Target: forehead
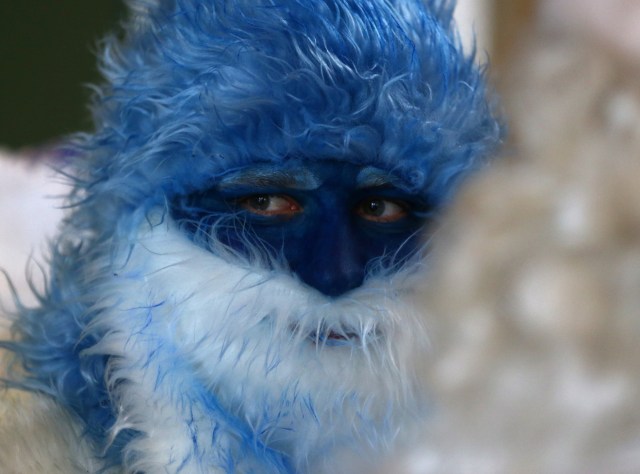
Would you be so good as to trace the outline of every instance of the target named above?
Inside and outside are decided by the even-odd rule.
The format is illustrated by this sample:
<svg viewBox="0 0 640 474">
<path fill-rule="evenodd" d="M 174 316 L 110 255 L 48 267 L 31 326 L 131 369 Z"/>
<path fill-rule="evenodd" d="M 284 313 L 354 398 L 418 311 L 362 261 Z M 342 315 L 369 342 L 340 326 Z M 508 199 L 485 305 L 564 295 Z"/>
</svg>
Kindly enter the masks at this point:
<svg viewBox="0 0 640 474">
<path fill-rule="evenodd" d="M 217 185 L 221 189 L 240 186 L 257 187 L 277 187 L 304 190 L 315 190 L 326 186 L 347 187 L 356 189 L 385 186 L 392 186 L 400 188 L 406 187 L 399 178 L 395 177 L 385 170 L 371 166 L 364 166 L 346 162 L 332 161 L 311 162 L 299 160 L 301 161 L 292 161 L 282 165 L 258 164 L 234 171 L 224 176 Z"/>
</svg>

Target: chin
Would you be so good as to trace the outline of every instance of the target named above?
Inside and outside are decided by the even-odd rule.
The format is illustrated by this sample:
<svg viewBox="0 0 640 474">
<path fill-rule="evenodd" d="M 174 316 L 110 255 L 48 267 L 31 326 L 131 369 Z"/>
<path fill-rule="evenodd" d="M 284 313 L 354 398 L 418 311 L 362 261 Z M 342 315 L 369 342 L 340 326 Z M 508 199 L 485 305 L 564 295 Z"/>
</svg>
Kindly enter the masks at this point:
<svg viewBox="0 0 640 474">
<path fill-rule="evenodd" d="M 394 444 L 399 428 L 420 417 L 423 406 L 414 367 L 425 353 L 426 339 L 414 301 L 422 267 L 413 264 L 398 272 L 369 277 L 362 286 L 338 298 L 329 298 L 302 283 L 289 272 L 238 258 L 223 258 L 195 244 L 167 217 L 143 224 L 134 243 L 99 265 L 101 273 L 111 275 L 100 283 L 101 303 L 106 309 L 91 325 L 105 337 L 88 352 L 108 357 L 107 386 L 119 409 L 111 433 L 112 438 L 125 431 L 139 433 L 124 450 L 124 458 L 141 470 L 149 469 L 147 462 L 171 464 L 173 459 L 197 465 L 224 464 L 224 456 L 235 458 L 232 445 L 251 440 L 255 450 L 285 455 L 296 472 L 336 472 L 345 467 L 341 451 L 371 456 Z M 220 438 L 227 438 L 228 453 L 216 453 Z"/>
</svg>

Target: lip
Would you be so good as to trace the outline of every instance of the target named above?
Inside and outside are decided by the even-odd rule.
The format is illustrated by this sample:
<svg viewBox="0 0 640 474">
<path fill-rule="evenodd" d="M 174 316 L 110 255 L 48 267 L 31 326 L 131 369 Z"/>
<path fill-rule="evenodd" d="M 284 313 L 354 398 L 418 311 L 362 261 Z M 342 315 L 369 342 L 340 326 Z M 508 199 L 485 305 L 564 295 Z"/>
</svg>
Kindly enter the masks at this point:
<svg viewBox="0 0 640 474">
<path fill-rule="evenodd" d="M 315 345 L 332 347 L 341 346 L 362 346 L 363 335 L 359 332 L 350 327 L 326 328 L 322 326 L 311 331 L 304 338 Z M 366 335 L 366 341 L 368 343 L 379 338 L 379 334 L 377 330 L 371 330 Z M 298 324 L 291 327 L 292 332 L 298 333 L 300 330 Z"/>
<path fill-rule="evenodd" d="M 317 345 L 333 346 L 352 345 L 360 345 L 360 335 L 355 332 L 351 331 L 319 330 L 321 331 L 314 330 L 306 337 L 312 342 Z"/>
</svg>

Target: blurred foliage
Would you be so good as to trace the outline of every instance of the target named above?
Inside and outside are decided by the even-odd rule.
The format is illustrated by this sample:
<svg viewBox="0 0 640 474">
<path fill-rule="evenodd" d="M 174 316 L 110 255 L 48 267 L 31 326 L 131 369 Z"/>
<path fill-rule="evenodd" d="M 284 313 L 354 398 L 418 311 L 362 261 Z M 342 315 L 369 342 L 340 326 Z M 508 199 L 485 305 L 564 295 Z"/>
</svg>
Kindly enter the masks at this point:
<svg viewBox="0 0 640 474">
<path fill-rule="evenodd" d="M 99 82 L 95 57 L 100 39 L 106 32 L 115 29 L 126 14 L 123 2 L 116 0 L 64 0 L 46 1 L 30 0 L 21 2 L 9 0 L 0 2 L 0 147 L 17 148 L 47 144 L 68 133 L 89 128 L 91 124 L 87 104 L 90 93 L 86 84 Z"/>
</svg>

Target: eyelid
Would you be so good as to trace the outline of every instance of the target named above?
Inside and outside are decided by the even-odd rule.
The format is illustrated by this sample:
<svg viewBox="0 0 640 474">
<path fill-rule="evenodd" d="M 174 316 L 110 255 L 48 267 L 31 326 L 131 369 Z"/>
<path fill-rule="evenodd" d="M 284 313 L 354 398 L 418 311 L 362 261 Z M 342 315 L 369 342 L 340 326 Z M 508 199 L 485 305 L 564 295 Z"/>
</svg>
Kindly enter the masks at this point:
<svg viewBox="0 0 640 474">
<path fill-rule="evenodd" d="M 254 194 L 242 196 L 234 200 L 237 206 L 244 208 L 249 213 L 257 216 L 272 217 L 289 218 L 301 212 L 303 208 L 299 202 L 294 198 L 288 195 L 279 193 L 254 193 Z M 263 210 L 256 208 L 252 208 L 250 201 L 253 199 L 257 199 L 261 197 L 268 197 L 270 200 L 279 199 L 285 202 L 283 206 L 282 202 L 279 208 L 271 210 Z"/>
<path fill-rule="evenodd" d="M 361 190 L 359 201 L 369 198 L 377 198 L 392 201 L 401 204 L 407 208 L 412 214 L 419 215 L 423 214 L 428 215 L 432 213 L 434 209 L 434 205 L 418 195 L 410 194 L 395 186 L 388 184 L 385 185 L 371 187 Z"/>
</svg>

